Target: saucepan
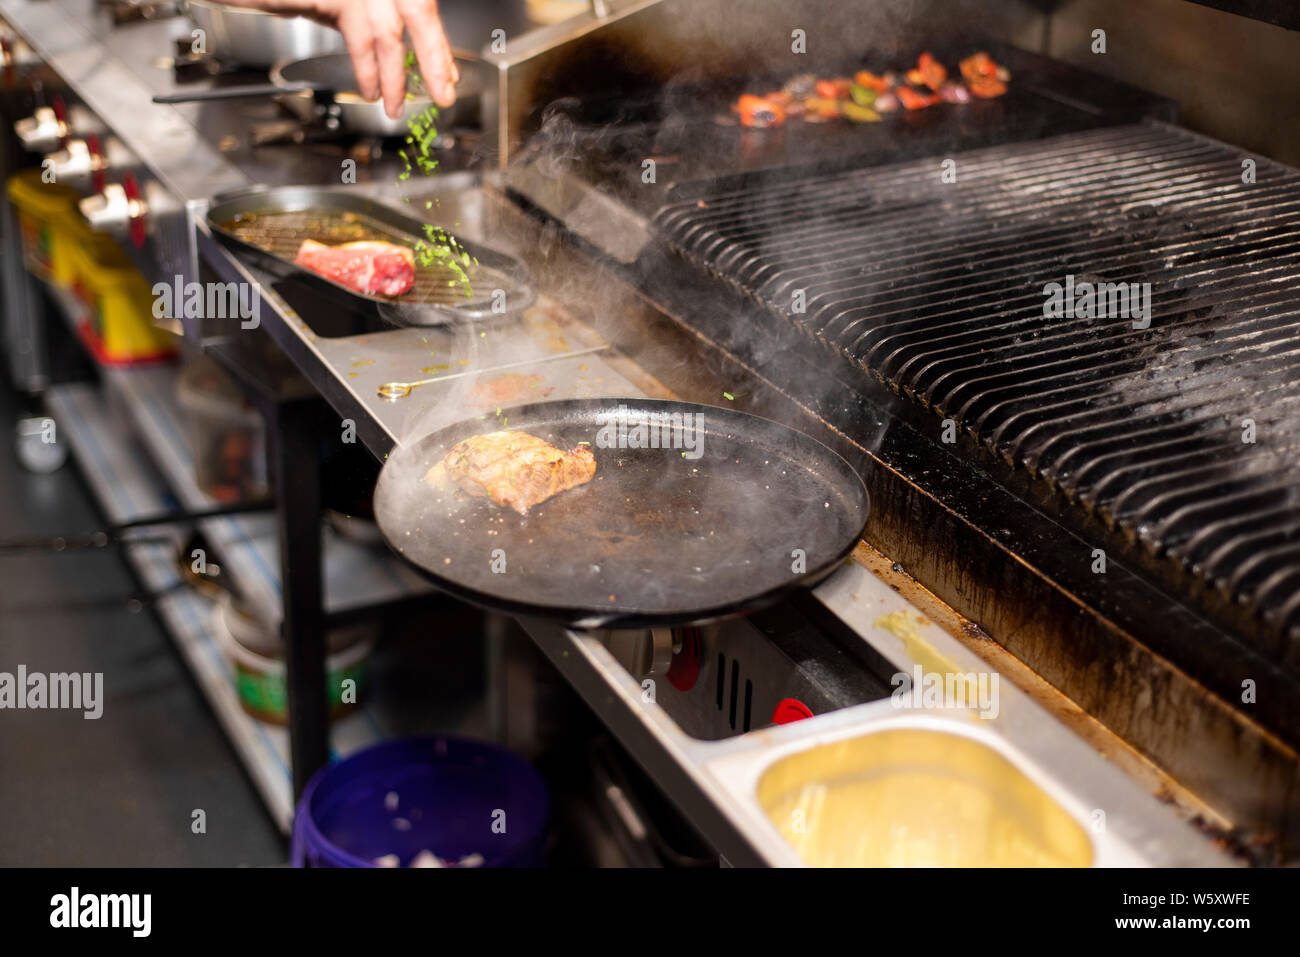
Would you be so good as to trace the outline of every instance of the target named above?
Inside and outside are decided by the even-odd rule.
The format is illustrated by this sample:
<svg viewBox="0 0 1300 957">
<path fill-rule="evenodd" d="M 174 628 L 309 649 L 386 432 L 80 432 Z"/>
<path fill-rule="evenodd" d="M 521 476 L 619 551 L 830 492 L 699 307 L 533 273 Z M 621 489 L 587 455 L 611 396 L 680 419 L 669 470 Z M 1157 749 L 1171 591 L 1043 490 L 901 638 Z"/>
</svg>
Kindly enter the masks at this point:
<svg viewBox="0 0 1300 957">
<path fill-rule="evenodd" d="M 267 69 L 279 62 L 346 50 L 340 32 L 300 16 L 282 16 L 205 0 L 186 0 L 186 12 L 197 28 L 204 31 L 207 51 L 222 60 L 260 69 Z"/>
<path fill-rule="evenodd" d="M 270 73 L 271 83 L 219 87 L 155 96 L 155 103 L 177 103 L 264 96 L 284 96 L 283 102 L 304 122 L 322 120 L 330 127 L 362 135 L 391 137 L 408 135 L 410 122 L 434 102 L 415 81 L 411 83 L 404 111 L 396 120 L 388 116 L 381 101 L 367 102 L 359 94 L 350 59 L 344 52 L 292 60 L 276 65 Z M 456 102 L 450 107 L 438 109 L 436 128 L 443 129 L 477 123 L 485 68 L 478 59 L 457 53 L 456 63 L 460 73 Z"/>
<path fill-rule="evenodd" d="M 307 121 L 320 109 L 320 90 L 332 91 L 331 102 L 327 108 L 338 118 L 343 128 L 351 132 L 381 136 L 395 136 L 408 134 L 410 120 L 418 116 L 433 103 L 419 83 L 410 83 L 404 112 L 396 119 L 389 117 L 380 101 L 368 102 L 359 94 L 350 58 L 346 53 L 308 57 L 277 64 L 271 71 L 271 83 L 282 91 L 298 92 L 285 102 Z M 437 128 L 446 129 L 459 125 L 477 124 L 485 69 L 481 61 L 459 52 L 454 58 L 461 77 L 456 88 L 456 102 L 450 107 L 438 107 Z"/>
</svg>

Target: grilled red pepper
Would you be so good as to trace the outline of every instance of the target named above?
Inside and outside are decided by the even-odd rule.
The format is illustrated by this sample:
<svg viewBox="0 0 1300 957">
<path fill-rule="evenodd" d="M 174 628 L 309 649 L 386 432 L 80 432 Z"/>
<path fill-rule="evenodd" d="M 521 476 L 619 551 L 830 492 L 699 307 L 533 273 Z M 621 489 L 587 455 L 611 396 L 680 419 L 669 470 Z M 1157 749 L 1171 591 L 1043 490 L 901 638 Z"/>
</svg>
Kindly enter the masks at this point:
<svg viewBox="0 0 1300 957">
<path fill-rule="evenodd" d="M 826 99 L 848 99 L 853 81 L 846 77 L 837 78 L 818 80 L 815 87 L 817 96 Z"/>
<path fill-rule="evenodd" d="M 939 101 L 939 97 L 932 94 L 927 94 L 907 86 L 898 86 L 894 92 L 906 110 L 916 110 L 925 108 Z"/>
<path fill-rule="evenodd" d="M 959 68 L 962 75 L 968 82 L 973 82 L 981 78 L 997 78 L 998 66 L 986 52 L 980 51 L 960 61 Z"/>
<path fill-rule="evenodd" d="M 922 83 L 933 91 L 938 91 L 947 78 L 947 69 L 928 52 L 923 52 L 918 59 L 917 69 Z"/>
<path fill-rule="evenodd" d="M 740 121 L 745 127 L 764 128 L 783 124 L 786 117 L 785 110 L 782 105 L 764 97 L 745 94 L 740 97 L 735 108 L 739 115 Z"/>
<path fill-rule="evenodd" d="M 854 76 L 854 81 L 861 86 L 865 87 L 879 93 L 885 93 L 890 87 L 890 83 L 885 77 L 879 76 L 865 70 L 856 72 Z"/>
<path fill-rule="evenodd" d="M 986 99 L 999 97 L 1007 92 L 1007 87 L 1002 81 L 995 77 L 981 77 L 968 80 L 967 85 L 972 95 Z"/>
</svg>

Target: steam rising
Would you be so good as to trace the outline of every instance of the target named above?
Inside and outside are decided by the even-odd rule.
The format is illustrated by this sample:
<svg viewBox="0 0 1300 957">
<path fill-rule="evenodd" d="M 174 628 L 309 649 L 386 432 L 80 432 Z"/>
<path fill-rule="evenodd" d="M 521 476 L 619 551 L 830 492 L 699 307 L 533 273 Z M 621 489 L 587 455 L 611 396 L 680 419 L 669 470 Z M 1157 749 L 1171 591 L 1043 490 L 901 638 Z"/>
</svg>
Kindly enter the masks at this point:
<svg viewBox="0 0 1300 957">
<path fill-rule="evenodd" d="M 575 63 L 620 64 L 623 74 L 598 87 L 575 66 L 573 81 L 548 76 L 549 103 L 537 113 L 535 135 L 519 162 L 530 163 L 548 180 L 600 183 L 612 202 L 634 210 L 647 221 L 671 198 L 674 185 L 811 159 L 777 138 L 785 133 L 722 131 L 715 121 L 732 90 L 801 72 L 827 72 L 848 59 L 904 63 L 955 23 L 950 4 L 888 0 L 848 11 L 839 2 L 696 4 L 669 1 L 629 23 L 599 33 L 604 50 L 575 55 Z M 798 481 L 786 449 L 772 448 L 744 474 L 717 457 L 726 445 L 708 433 L 699 460 L 678 459 L 664 468 L 698 470 L 690 499 L 679 513 L 648 514 L 632 499 L 599 515 L 590 536 L 607 535 L 610 567 L 591 567 L 586 575 L 639 573 L 644 600 L 653 604 L 736 575 L 753 583 L 789 581 L 802 553 L 809 567 L 826 558 L 827 515 L 845 506 L 814 485 Z M 628 267 L 576 268 L 570 239 L 549 228 L 524 253 L 540 289 L 609 341 L 636 341 L 636 363 L 657 378 L 674 382 L 689 359 L 636 330 L 645 321 L 627 282 L 682 280 L 681 319 L 714 341 L 759 377 L 768 378 L 823 418 L 836 421 L 854 387 L 812 361 L 792 362 L 792 330 L 739 308 L 734 292 L 704 278 L 687 262 L 642 260 Z M 526 518 L 428 486 L 424 475 L 454 442 L 469 435 L 515 426 L 483 404 L 480 386 L 508 364 L 527 374 L 538 345 L 524 330 L 525 320 L 450 326 L 454 360 L 469 359 L 465 374 L 437 383 L 437 402 L 412 401 L 387 471 L 400 508 L 417 534 L 424 522 L 486 519 L 503 525 L 553 529 L 584 501 L 581 488 L 540 505 Z M 678 388 L 681 398 L 728 408 L 757 408 L 750 384 L 697 378 Z M 640 535 L 675 522 L 682 534 L 671 557 L 636 545 Z M 759 250 L 778 273 L 798 262 L 808 269 L 807 249 L 787 254 L 776 240 Z M 874 452 L 889 418 L 855 422 L 853 439 Z M 596 482 L 614 480 L 623 450 L 600 449 Z M 444 447 L 410 453 L 419 438 L 455 426 Z M 787 38 L 795 27 L 807 31 L 809 56 L 792 59 Z M 474 238 L 507 250 L 519 238 L 489 234 Z M 729 92 L 706 102 L 696 92 L 709 83 Z M 767 507 L 767 528 L 735 524 L 753 522 L 757 506 Z M 519 556 L 507 556 L 513 564 L 506 581 L 522 582 Z M 656 161 L 653 182 L 641 179 L 645 159 Z M 996 31 L 1006 34 L 1010 21 L 994 14 Z M 724 391 L 738 392 L 735 407 L 722 397 Z M 816 355 L 807 340 L 800 340 L 803 353 Z M 717 549 L 717 537 L 725 536 L 729 547 Z"/>
</svg>

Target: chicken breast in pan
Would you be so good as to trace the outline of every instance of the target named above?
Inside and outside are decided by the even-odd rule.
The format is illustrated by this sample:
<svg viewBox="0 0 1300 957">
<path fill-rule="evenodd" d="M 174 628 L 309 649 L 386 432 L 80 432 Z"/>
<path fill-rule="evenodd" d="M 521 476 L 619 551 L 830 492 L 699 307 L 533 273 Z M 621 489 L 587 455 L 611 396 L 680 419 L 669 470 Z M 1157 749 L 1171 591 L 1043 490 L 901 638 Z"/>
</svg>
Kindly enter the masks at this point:
<svg viewBox="0 0 1300 957">
<path fill-rule="evenodd" d="M 538 438 L 520 431 L 499 431 L 474 436 L 457 443 L 440 462 L 429 471 L 425 480 L 436 486 L 444 485 L 448 478 L 466 493 L 475 496 L 487 496 L 498 506 L 511 508 L 523 516 L 530 508 L 560 493 L 591 481 L 596 471 L 595 457 L 590 448 L 580 445 L 570 451 L 563 451 Z"/>
</svg>

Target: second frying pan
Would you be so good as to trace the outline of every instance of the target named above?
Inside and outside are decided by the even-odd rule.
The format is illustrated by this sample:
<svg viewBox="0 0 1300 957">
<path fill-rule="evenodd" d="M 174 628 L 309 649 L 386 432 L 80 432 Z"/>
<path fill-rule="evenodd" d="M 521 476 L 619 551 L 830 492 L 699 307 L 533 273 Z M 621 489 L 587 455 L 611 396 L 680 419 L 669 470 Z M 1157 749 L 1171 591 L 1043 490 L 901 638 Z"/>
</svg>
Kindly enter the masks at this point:
<svg viewBox="0 0 1300 957">
<path fill-rule="evenodd" d="M 617 398 L 552 401 L 522 406 L 445 427 L 389 454 L 375 489 L 375 518 L 388 544 L 445 591 L 481 605 L 513 614 L 552 618 L 583 629 L 671 626 L 745 613 L 775 602 L 794 588 L 813 586 L 832 571 L 856 546 L 867 521 L 868 501 L 864 483 L 848 463 L 816 440 L 772 421 L 726 409 L 673 401 Z M 423 477 L 462 438 L 505 428 L 527 432 L 565 450 L 589 442 L 598 464 L 594 480 L 534 507 L 526 517 L 454 490 L 438 491 Z M 694 416 L 699 454 L 683 445 L 632 448 L 636 424 L 671 422 L 671 416 Z"/>
<path fill-rule="evenodd" d="M 434 102 L 421 90 L 412 89 L 402 114 L 397 118 L 388 117 L 381 101 L 369 102 L 360 96 L 348 54 L 324 54 L 279 64 L 270 72 L 270 83 L 220 86 L 153 96 L 154 103 L 170 104 L 256 97 L 282 96 L 286 104 L 302 122 L 325 121 L 326 125 L 350 133 L 372 136 L 403 137 L 410 135 L 410 121 L 424 113 Z M 480 119 L 480 98 L 485 68 L 481 62 L 457 57 L 456 61 L 460 74 L 456 102 L 450 107 L 438 108 L 435 126 L 444 131 L 460 125 L 476 125 Z"/>
<path fill-rule="evenodd" d="M 433 102 L 422 89 L 413 89 L 402 115 L 395 119 L 385 113 L 382 102 L 368 102 L 360 96 L 349 56 L 345 52 L 310 57 L 279 64 L 270 73 L 271 82 L 284 91 L 298 94 L 290 102 L 308 113 L 317 108 L 319 97 L 302 91 L 304 87 L 332 92 L 332 108 L 344 129 L 350 132 L 382 136 L 406 136 L 409 131 L 409 121 L 429 107 Z M 457 99 L 450 107 L 438 108 L 436 126 L 442 130 L 478 123 L 483 65 L 457 56 L 456 63 L 461 78 L 456 88 Z"/>
<path fill-rule="evenodd" d="M 457 276 L 434 261 L 416 264 L 416 287 L 403 297 L 391 298 L 361 293 L 295 265 L 295 255 L 305 238 L 332 244 L 359 239 L 381 240 L 414 247 L 424 238 L 425 223 L 400 210 L 352 191 L 310 186 L 256 187 L 215 197 L 205 219 L 217 240 L 229 249 L 281 279 L 292 278 L 330 301 L 372 314 L 385 321 L 403 325 L 438 325 L 456 321 L 474 322 L 515 315 L 536 300 L 528 270 L 521 261 L 500 251 L 458 238 L 458 247 L 477 261 L 469 270 L 471 282 L 469 294 L 453 281 Z M 499 291 L 504 294 L 505 314 L 495 311 L 493 297 Z"/>
</svg>

